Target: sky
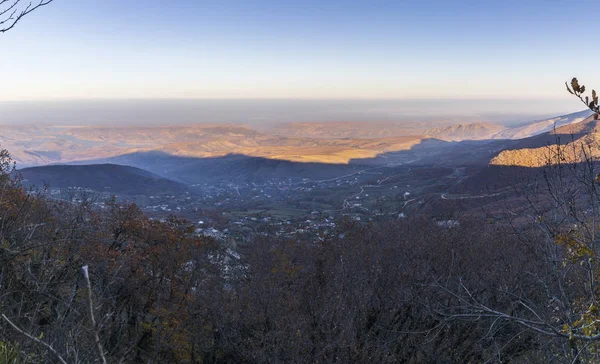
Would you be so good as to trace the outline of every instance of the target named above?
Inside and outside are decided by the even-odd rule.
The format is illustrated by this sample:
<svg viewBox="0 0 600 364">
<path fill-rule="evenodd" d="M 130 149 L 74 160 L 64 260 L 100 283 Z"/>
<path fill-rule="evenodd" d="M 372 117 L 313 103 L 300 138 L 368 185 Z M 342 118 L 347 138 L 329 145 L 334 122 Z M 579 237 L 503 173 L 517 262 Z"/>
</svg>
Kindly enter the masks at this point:
<svg viewBox="0 0 600 364">
<path fill-rule="evenodd" d="M 600 14 L 600 1 L 546 0 L 431 1 L 285 0 L 162 0 L 56 0 L 49 5 L 27 16 L 13 30 L 0 35 L 1 58 L 0 102 L 19 101 L 130 99 L 202 99 L 385 100 L 436 100 L 501 100 L 494 113 L 509 112 L 511 107 L 523 108 L 523 100 L 533 100 L 527 112 L 543 114 L 581 110 L 581 106 L 566 93 L 563 82 L 576 75 L 587 87 L 600 87 L 600 73 L 597 67 L 600 47 L 593 45 L 595 30 L 590 14 Z"/>
</svg>

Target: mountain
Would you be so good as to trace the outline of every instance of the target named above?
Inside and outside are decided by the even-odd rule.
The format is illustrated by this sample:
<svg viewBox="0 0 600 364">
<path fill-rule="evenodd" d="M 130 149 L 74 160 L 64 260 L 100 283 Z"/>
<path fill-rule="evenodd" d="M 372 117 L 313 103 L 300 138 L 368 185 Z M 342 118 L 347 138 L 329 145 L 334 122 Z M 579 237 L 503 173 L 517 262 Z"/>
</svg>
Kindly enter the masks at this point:
<svg viewBox="0 0 600 364">
<path fill-rule="evenodd" d="M 532 137 L 520 140 L 516 145 L 501 152 L 490 161 L 490 165 L 532 167 L 540 167 L 549 164 L 553 164 L 557 156 L 557 152 L 561 154 L 562 162 L 569 163 L 582 161 L 586 156 L 593 157 L 600 157 L 600 127 L 593 115 L 579 122 L 564 125 L 546 133 Z"/>
<path fill-rule="evenodd" d="M 580 122 L 588 118 L 593 113 L 589 110 L 585 110 L 579 112 L 547 119 L 530 122 L 515 126 L 505 130 L 495 135 L 493 139 L 518 139 L 527 138 L 536 135 L 551 131 L 553 128 Z"/>
<path fill-rule="evenodd" d="M 530 137 L 547 131 L 556 125 L 568 125 L 582 120 L 590 112 L 582 112 L 510 127 L 486 123 L 451 124 L 446 121 L 405 123 L 383 122 L 348 123 L 340 122 L 316 123 L 294 123 L 258 128 L 233 124 L 210 124 L 157 126 L 0 126 L 0 147 L 7 148 L 20 167 L 27 167 L 52 164 L 83 164 L 101 161 L 112 162 L 111 158 L 128 155 L 160 153 L 184 158 L 216 158 L 231 155 L 243 155 L 248 157 L 293 162 L 335 164 L 348 164 L 358 160 L 370 160 L 370 164 L 376 161 L 383 163 L 397 163 L 388 156 L 402 155 L 400 162 L 419 159 L 425 152 L 434 154 L 451 145 L 430 142 L 434 140 L 449 142 L 474 141 L 489 141 Z M 421 152 L 408 158 L 419 147 Z M 433 145 L 442 147 L 436 149 Z"/>
<path fill-rule="evenodd" d="M 290 138 L 338 139 L 363 138 L 386 138 L 413 135 L 422 135 L 448 141 L 480 140 L 493 139 L 519 139 L 529 137 L 549 131 L 553 128 L 581 121 L 591 115 L 591 111 L 585 110 L 580 112 L 539 120 L 535 120 L 512 126 L 507 126 L 482 122 L 457 124 L 442 120 L 434 122 L 387 123 L 375 122 L 366 123 L 346 122 L 331 122 L 321 123 L 317 122 L 291 123 L 274 126 L 264 132 L 271 133 Z"/>
<path fill-rule="evenodd" d="M 452 125 L 440 128 L 428 129 L 425 134 L 444 140 L 451 141 L 476 140 L 495 139 L 500 139 L 496 137 L 508 128 L 496 124 L 482 123 L 472 123 L 470 124 L 462 124 Z"/>
<path fill-rule="evenodd" d="M 588 110 L 546 119 L 533 121 L 509 127 L 494 124 L 484 123 L 459 124 L 425 130 L 425 134 L 440 139 L 450 141 L 477 140 L 522 139 L 549 132 L 554 128 L 581 122 L 590 116 L 592 112 Z"/>
<path fill-rule="evenodd" d="M 23 182 L 27 185 L 40 187 L 47 185 L 51 188 L 59 188 L 63 189 L 76 187 L 114 194 L 139 195 L 176 195 L 188 192 L 187 188 L 184 184 L 170 180 L 144 170 L 134 167 L 112 164 L 97 164 L 95 165 L 58 165 L 26 168 L 18 170 L 23 178 Z"/>
</svg>

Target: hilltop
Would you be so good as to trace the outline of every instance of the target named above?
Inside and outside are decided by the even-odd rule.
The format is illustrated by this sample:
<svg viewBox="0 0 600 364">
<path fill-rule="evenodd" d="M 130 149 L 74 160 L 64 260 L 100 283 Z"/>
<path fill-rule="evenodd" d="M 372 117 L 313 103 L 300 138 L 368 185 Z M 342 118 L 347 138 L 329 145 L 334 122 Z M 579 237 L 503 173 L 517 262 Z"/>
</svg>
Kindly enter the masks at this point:
<svg viewBox="0 0 600 364">
<path fill-rule="evenodd" d="M 82 188 L 104 193 L 134 195 L 176 195 L 188 192 L 187 187 L 181 183 L 170 180 L 141 169 L 133 167 L 113 164 L 101 164 L 97 165 L 57 165 L 25 168 L 18 171 L 23 178 L 26 185 L 41 187 L 47 185 L 51 188 Z"/>
<path fill-rule="evenodd" d="M 445 140 L 452 141 L 474 140 L 497 139 L 496 136 L 507 129 L 506 127 L 499 125 L 487 123 L 473 123 L 469 124 L 460 124 L 439 128 L 428 129 L 425 134 Z"/>
</svg>

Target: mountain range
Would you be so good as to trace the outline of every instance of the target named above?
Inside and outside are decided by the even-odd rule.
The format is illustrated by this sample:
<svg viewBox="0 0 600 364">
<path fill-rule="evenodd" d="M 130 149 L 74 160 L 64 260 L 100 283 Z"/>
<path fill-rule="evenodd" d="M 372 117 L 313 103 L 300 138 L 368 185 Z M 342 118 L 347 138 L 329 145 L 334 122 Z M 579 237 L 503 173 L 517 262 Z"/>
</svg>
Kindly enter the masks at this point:
<svg viewBox="0 0 600 364">
<path fill-rule="evenodd" d="M 188 191 L 191 185 L 223 183 L 260 183 L 332 180 L 347 175 L 352 175 L 374 167 L 413 164 L 447 167 L 538 167 L 546 164 L 558 139 L 562 140 L 561 151 L 568 162 L 580 160 L 582 146 L 596 145 L 600 138 L 600 129 L 589 111 L 521 124 L 511 127 L 482 123 L 434 126 L 422 123 L 411 124 L 402 129 L 397 125 L 342 123 L 316 123 L 282 124 L 267 130 L 257 130 L 244 125 L 205 125 L 150 127 L 68 127 L 54 126 L 2 127 L 2 147 L 8 148 L 19 166 L 29 166 L 19 170 L 27 184 L 40 187 L 47 184 L 54 188 L 80 187 L 102 192 L 129 195 L 179 195 Z M 401 135 L 402 130 L 421 135 Z M 594 156 L 600 156 L 596 147 L 590 153 Z M 487 170 L 488 177 L 494 174 Z"/>
<path fill-rule="evenodd" d="M 21 168 L 41 165 L 106 161 L 110 158 L 141 153 L 158 153 L 173 156 L 195 158 L 209 158 L 222 157 L 230 154 L 284 161 L 311 163 L 348 164 L 358 160 L 367 160 L 391 153 L 413 150 L 433 139 L 448 142 L 522 139 L 548 132 L 554 127 L 576 123 L 591 114 L 587 111 L 548 119 L 534 121 L 510 127 L 485 123 L 477 123 L 453 125 L 442 121 L 437 125 L 422 122 L 408 123 L 296 123 L 281 124 L 268 128 L 257 129 L 244 125 L 217 125 L 203 124 L 183 126 L 156 126 L 152 127 L 122 126 L 0 126 L 0 146 L 9 150 Z"/>
</svg>

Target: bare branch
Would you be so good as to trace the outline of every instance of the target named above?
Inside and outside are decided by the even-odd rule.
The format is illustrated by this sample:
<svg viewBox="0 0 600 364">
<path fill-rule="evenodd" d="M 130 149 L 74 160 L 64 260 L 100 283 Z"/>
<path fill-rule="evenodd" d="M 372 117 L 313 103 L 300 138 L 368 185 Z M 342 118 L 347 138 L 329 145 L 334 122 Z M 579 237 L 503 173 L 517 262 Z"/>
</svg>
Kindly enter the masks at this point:
<svg viewBox="0 0 600 364">
<path fill-rule="evenodd" d="M 82 269 L 87 285 L 88 301 L 90 316 L 94 338 L 99 355 L 103 363 L 108 364 L 101 344 L 95 319 L 92 298 L 92 292 L 91 285 L 89 277 L 88 267 L 86 264 Z"/>
<path fill-rule="evenodd" d="M 586 89 L 584 85 L 580 85 L 577 78 L 573 78 L 570 85 L 566 81 L 565 84 L 568 92 L 580 99 L 583 104 L 592 111 L 593 111 L 597 118 L 600 113 L 600 104 L 598 96 L 595 90 L 592 90 L 591 100 L 589 96 L 584 96 Z"/>
<path fill-rule="evenodd" d="M 0 316 L 16 331 L 33 341 L 43 346 L 53 353 L 60 362 L 64 364 L 68 364 L 67 363 L 62 357 L 52 346 L 45 342 L 31 335 L 18 327 L 3 314 Z"/>
<path fill-rule="evenodd" d="M 49 4 L 55 0 L 39 0 L 35 2 L 29 2 L 23 9 L 19 10 L 19 5 L 23 0 L 15 0 L 11 1 L 7 0 L 0 0 L 0 34 L 10 30 L 25 16 L 39 8 Z"/>
</svg>

